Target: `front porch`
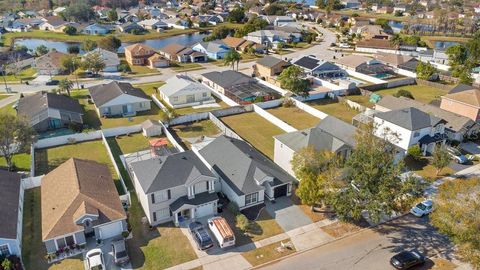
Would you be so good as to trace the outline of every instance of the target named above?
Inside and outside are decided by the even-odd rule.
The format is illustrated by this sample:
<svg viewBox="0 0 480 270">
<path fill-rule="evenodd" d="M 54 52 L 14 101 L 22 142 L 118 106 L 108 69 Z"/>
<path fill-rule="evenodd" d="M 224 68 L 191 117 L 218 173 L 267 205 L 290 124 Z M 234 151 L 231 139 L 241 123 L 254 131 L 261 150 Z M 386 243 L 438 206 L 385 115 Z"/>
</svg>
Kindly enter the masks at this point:
<svg viewBox="0 0 480 270">
<path fill-rule="evenodd" d="M 194 195 L 196 196 L 189 199 L 187 195 L 179 198 L 170 205 L 170 210 L 172 213 L 173 221 L 176 226 L 179 226 L 184 223 L 188 223 L 195 220 L 197 218 L 214 215 L 217 213 L 217 209 L 218 195 L 214 192 L 210 193 L 206 192 Z"/>
<path fill-rule="evenodd" d="M 446 140 L 448 136 L 445 134 L 435 134 L 434 136 L 426 135 L 419 140 L 419 145 L 422 151 L 423 156 L 427 156 L 427 154 L 432 154 L 438 144 L 440 146 L 445 146 Z"/>
</svg>

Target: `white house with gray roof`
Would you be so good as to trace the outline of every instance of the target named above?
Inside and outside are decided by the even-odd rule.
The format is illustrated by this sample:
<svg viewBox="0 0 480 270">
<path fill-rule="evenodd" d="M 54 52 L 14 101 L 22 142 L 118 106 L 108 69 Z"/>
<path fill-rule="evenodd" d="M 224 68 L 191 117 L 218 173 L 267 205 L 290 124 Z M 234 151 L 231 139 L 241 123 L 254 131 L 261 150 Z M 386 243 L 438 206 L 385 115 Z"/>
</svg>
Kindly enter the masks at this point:
<svg viewBox="0 0 480 270">
<path fill-rule="evenodd" d="M 279 135 L 274 137 L 274 162 L 280 166 L 283 169 L 292 175 L 294 175 L 291 162 L 295 153 L 306 147 L 312 147 L 318 151 L 328 151 L 333 152 L 344 159 L 348 157 L 355 145 L 355 139 L 356 127 L 329 115 L 316 126 L 311 128 Z"/>
<path fill-rule="evenodd" d="M 207 87 L 201 83 L 187 76 L 183 75 L 176 75 L 167 80 L 165 85 L 164 85 L 158 89 L 160 96 L 170 107 L 174 108 L 178 108 L 187 107 L 204 104 L 215 103 L 215 99 L 211 95 L 211 90 Z"/>
<path fill-rule="evenodd" d="M 23 201 L 24 203 L 24 186 L 20 174 L 0 169 L 0 195 L 0 214 L 2 218 L 0 221 L 0 257 L 14 255 L 21 257 L 22 241 Z"/>
<path fill-rule="evenodd" d="M 172 221 L 177 225 L 183 221 L 188 220 L 193 220 L 201 217 L 215 215 L 217 212 L 217 205 L 218 197 L 216 192 L 220 190 L 220 184 L 218 179 L 193 151 L 187 151 L 167 156 L 161 156 L 146 160 L 135 162 L 130 164 L 129 168 L 138 198 L 151 225 L 157 225 L 163 223 Z"/>
</svg>

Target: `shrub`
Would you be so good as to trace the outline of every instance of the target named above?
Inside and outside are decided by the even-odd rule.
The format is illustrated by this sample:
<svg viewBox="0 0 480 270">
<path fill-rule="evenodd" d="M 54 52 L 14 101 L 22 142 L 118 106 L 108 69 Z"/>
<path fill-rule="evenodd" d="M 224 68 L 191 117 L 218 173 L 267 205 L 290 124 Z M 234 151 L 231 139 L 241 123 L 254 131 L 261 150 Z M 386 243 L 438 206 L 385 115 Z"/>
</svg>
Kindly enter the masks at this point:
<svg viewBox="0 0 480 270">
<path fill-rule="evenodd" d="M 236 224 L 240 230 L 244 231 L 245 232 L 249 230 L 250 222 L 247 217 L 243 214 L 240 213 L 236 215 Z"/>
<path fill-rule="evenodd" d="M 129 236 L 129 231 L 123 231 L 122 234 L 123 237 L 126 238 Z"/>
<path fill-rule="evenodd" d="M 412 145 L 407 151 L 408 156 L 412 157 L 415 160 L 420 160 L 422 156 L 422 152 L 420 146 L 418 145 Z"/>
<path fill-rule="evenodd" d="M 118 67 L 118 69 L 121 73 L 122 72 L 126 73 L 131 72 L 131 69 L 129 65 L 125 63 L 123 63 L 124 64 L 120 64 Z"/>
<path fill-rule="evenodd" d="M 73 122 L 69 124 L 69 129 L 73 130 L 74 132 L 79 133 L 83 131 L 83 125 L 78 123 L 73 123 Z"/>
<path fill-rule="evenodd" d="M 232 213 L 235 215 L 238 213 L 239 213 L 239 208 L 235 202 L 231 201 L 230 201 L 227 206 L 227 209 Z"/>
<path fill-rule="evenodd" d="M 398 97 L 405 97 L 410 99 L 414 99 L 414 98 L 410 91 L 402 89 L 398 90 L 393 96 Z"/>
<path fill-rule="evenodd" d="M 291 107 L 295 107 L 296 105 L 294 101 L 293 100 L 293 99 L 287 97 L 287 99 L 286 97 L 283 101 L 282 106 L 287 108 Z"/>
</svg>

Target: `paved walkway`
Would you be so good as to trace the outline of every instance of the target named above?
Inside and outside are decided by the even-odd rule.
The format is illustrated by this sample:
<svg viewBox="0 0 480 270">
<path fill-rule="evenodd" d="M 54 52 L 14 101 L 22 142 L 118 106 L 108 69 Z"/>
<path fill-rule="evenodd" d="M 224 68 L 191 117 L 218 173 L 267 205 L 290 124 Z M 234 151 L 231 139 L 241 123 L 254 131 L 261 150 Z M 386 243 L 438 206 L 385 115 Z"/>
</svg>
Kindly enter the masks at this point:
<svg viewBox="0 0 480 270">
<path fill-rule="evenodd" d="M 20 96 L 20 94 L 15 94 L 7 98 L 3 99 L 0 100 L 0 108 L 4 107 L 9 104 L 17 100 Z"/>
</svg>

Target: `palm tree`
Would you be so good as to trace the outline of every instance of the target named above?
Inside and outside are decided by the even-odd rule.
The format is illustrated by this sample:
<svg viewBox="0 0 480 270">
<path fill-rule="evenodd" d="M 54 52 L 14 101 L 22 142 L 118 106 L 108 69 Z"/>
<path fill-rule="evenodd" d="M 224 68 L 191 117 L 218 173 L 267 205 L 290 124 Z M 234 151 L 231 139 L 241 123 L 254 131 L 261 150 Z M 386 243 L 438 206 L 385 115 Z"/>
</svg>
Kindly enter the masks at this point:
<svg viewBox="0 0 480 270">
<path fill-rule="evenodd" d="M 64 79 L 60 81 L 58 85 L 59 89 L 63 92 L 67 92 L 68 96 L 71 96 L 70 91 L 73 87 L 73 82 L 67 79 Z"/>
<path fill-rule="evenodd" d="M 390 42 L 391 44 L 395 46 L 399 46 L 401 43 L 402 39 L 400 35 L 398 34 L 394 34 L 391 39 Z"/>
<path fill-rule="evenodd" d="M 233 71 L 235 68 L 235 64 L 237 64 L 237 72 L 238 70 L 239 63 L 242 58 L 242 56 L 238 52 L 234 50 L 230 50 L 225 56 L 224 61 L 224 63 L 227 67 L 227 65 L 231 65 Z"/>
</svg>

